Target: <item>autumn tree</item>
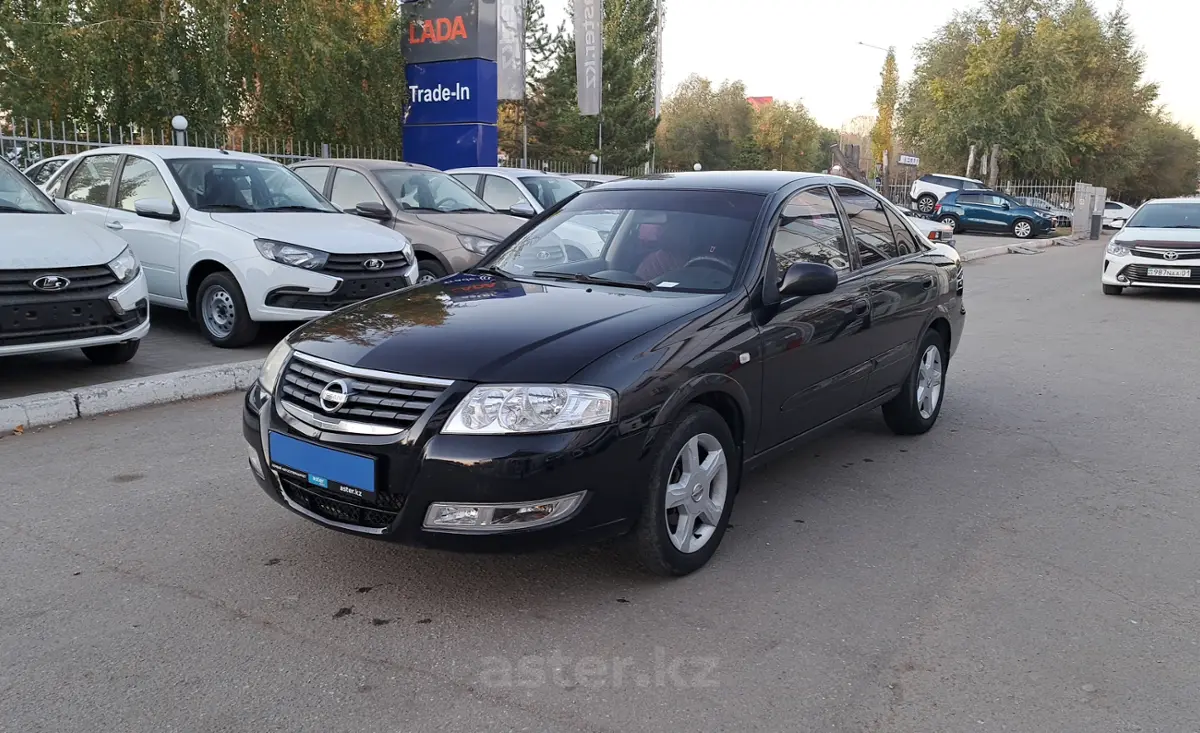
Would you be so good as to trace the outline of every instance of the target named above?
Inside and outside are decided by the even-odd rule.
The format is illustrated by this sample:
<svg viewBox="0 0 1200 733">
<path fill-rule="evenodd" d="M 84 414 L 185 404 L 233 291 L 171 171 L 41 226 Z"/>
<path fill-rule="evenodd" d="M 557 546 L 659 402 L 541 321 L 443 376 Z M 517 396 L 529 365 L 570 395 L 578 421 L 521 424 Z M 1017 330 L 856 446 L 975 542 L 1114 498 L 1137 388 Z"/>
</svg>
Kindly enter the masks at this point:
<svg viewBox="0 0 1200 733">
<path fill-rule="evenodd" d="M 894 118 L 899 95 L 899 77 L 894 48 L 889 48 L 881 74 L 881 81 L 876 98 L 876 122 L 871 132 L 872 152 L 875 164 L 882 164 L 884 151 L 890 151 L 890 155 L 894 158 L 893 132 Z"/>
<path fill-rule="evenodd" d="M 708 170 L 734 168 L 740 152 L 745 153 L 744 139 L 754 136 L 754 110 L 747 100 L 743 82 L 725 82 L 715 88 L 710 80 L 692 74 L 663 103 L 661 124 L 656 141 L 659 162 L 668 167 L 691 168 L 697 161 Z M 764 156 L 769 152 L 759 147 Z"/>
<path fill-rule="evenodd" d="M 802 104 L 776 101 L 761 107 L 755 114 L 753 136 L 766 155 L 770 167 L 782 170 L 803 171 L 819 170 L 817 166 L 821 158 L 819 146 L 821 139 L 821 129 Z"/>
</svg>

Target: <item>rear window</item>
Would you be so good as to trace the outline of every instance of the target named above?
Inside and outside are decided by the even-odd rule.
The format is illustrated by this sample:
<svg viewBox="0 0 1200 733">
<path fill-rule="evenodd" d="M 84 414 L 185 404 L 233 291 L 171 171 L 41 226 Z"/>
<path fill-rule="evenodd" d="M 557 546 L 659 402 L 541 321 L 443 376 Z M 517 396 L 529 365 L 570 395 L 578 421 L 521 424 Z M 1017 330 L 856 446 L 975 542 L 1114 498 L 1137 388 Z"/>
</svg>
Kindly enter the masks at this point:
<svg viewBox="0 0 1200 733">
<path fill-rule="evenodd" d="M 1126 228 L 1161 228 L 1200 229 L 1200 199 L 1195 203 L 1186 202 L 1152 203 L 1144 206 L 1126 223 Z"/>
</svg>

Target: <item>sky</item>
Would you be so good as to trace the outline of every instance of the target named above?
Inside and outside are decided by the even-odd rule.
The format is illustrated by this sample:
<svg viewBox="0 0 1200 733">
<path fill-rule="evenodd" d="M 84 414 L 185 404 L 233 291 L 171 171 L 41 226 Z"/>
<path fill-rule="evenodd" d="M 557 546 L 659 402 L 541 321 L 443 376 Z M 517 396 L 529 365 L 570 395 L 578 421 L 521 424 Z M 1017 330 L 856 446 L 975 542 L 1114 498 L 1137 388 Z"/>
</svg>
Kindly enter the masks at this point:
<svg viewBox="0 0 1200 733">
<path fill-rule="evenodd" d="M 771 96 L 784 101 L 801 101 L 822 125 L 837 129 L 856 116 L 871 114 L 885 52 L 858 43 L 881 47 L 895 46 L 903 83 L 914 69 L 914 47 L 930 36 L 951 17 L 955 6 L 968 7 L 968 3 L 903 0 L 859 0 L 849 3 L 814 0 L 665 0 L 664 55 L 664 92 L 666 96 L 693 71 L 718 83 L 724 80 L 743 80 L 750 96 Z M 1200 26 L 1200 3 L 1196 0 L 1124 0 L 1137 41 L 1147 55 L 1146 80 L 1160 83 L 1160 101 L 1176 121 L 1192 126 L 1200 135 L 1200 57 L 1197 53 L 1196 29 Z M 544 0 L 548 19 L 554 26 L 566 19 L 569 0 Z M 1111 12 L 1121 0 L 1092 0 L 1102 15 Z"/>
</svg>

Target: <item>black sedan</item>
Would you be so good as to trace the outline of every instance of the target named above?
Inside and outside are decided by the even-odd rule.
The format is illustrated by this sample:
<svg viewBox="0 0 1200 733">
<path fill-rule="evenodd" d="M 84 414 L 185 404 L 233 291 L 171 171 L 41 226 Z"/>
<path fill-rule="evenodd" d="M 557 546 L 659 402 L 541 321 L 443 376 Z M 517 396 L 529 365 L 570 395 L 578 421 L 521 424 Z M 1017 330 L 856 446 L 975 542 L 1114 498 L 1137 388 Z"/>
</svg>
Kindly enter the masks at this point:
<svg viewBox="0 0 1200 733">
<path fill-rule="evenodd" d="M 890 203 L 845 178 L 777 172 L 680 174 L 621 181 L 579 194 L 524 225 L 471 270 L 351 306 L 298 329 L 272 352 L 245 400 L 244 428 L 252 471 L 271 499 L 320 525 L 362 536 L 460 550 L 500 551 L 619 535 L 632 556 L 652 572 L 679 576 L 703 567 L 720 543 L 745 470 L 850 417 L 881 406 L 885 422 L 900 435 L 924 434 L 936 423 L 942 404 L 946 368 L 963 334 L 962 265 L 954 249 L 926 241 Z M 564 242 L 561 228 L 594 227 L 604 245 L 594 252 Z"/>
</svg>

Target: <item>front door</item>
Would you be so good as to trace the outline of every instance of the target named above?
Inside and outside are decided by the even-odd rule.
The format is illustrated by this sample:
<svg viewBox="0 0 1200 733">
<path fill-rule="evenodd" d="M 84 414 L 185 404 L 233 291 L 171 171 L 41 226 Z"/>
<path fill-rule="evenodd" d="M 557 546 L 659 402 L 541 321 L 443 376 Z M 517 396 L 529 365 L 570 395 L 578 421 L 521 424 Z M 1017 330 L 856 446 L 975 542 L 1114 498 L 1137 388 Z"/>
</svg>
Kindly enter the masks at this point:
<svg viewBox="0 0 1200 733">
<path fill-rule="evenodd" d="M 806 297 L 786 297 L 761 329 L 764 361 L 764 383 L 762 413 L 762 446 L 767 449 L 838 417 L 862 403 L 871 367 L 870 351 L 865 342 L 871 319 L 868 283 L 854 269 L 847 237 L 828 187 L 820 186 L 799 192 L 788 200 L 777 218 L 771 255 L 776 257 L 780 279 L 790 265 L 799 262 L 816 262 L 832 266 L 843 280 L 832 294 Z"/>
<path fill-rule="evenodd" d="M 151 160 L 127 154 L 119 175 L 114 207 L 108 211 L 105 226 L 125 240 L 139 260 L 146 275 L 148 290 L 152 296 L 177 300 L 183 297 L 179 270 L 183 222 L 148 218 L 138 215 L 134 208 L 138 201 L 153 199 L 172 203 L 179 209 L 160 171 Z"/>
</svg>

